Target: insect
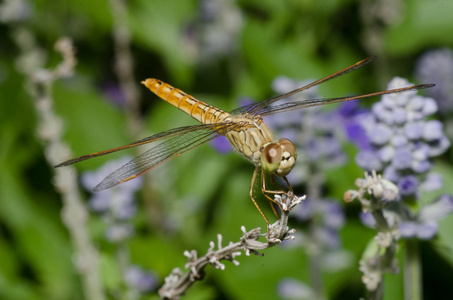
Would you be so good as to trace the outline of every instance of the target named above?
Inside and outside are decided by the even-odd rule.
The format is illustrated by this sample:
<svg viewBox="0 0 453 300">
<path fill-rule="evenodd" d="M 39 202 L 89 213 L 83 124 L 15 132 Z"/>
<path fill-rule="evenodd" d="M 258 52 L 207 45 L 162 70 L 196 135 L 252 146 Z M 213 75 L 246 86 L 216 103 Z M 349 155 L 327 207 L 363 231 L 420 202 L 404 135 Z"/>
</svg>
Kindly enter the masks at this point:
<svg viewBox="0 0 453 300">
<path fill-rule="evenodd" d="M 376 57 L 370 57 L 337 72 L 297 89 L 261 102 L 255 103 L 238 108 L 229 113 L 199 100 L 157 79 L 146 79 L 142 83 L 160 98 L 176 107 L 202 123 L 201 125 L 181 127 L 162 132 L 127 145 L 86 155 L 66 161 L 54 167 L 62 167 L 83 161 L 91 158 L 142 145 L 149 144 L 151 148 L 109 175 L 95 187 L 93 191 L 100 191 L 135 178 L 165 162 L 176 157 L 221 135 L 226 136 L 235 149 L 255 165 L 250 187 L 249 194 L 254 204 L 269 226 L 269 222 L 255 200 L 253 191 L 256 180 L 261 171 L 261 192 L 268 200 L 271 205 L 274 200 L 270 195 L 292 193 L 292 189 L 286 177 L 295 165 L 297 154 L 295 145 L 288 139 L 274 140 L 270 130 L 263 121 L 263 117 L 288 111 L 327 104 L 374 96 L 428 88 L 434 84 L 425 84 L 355 96 L 323 99 L 310 99 L 274 105 L 278 101 L 345 74 L 357 69 L 372 61 Z M 288 186 L 289 192 L 275 184 L 275 177 L 280 177 Z M 270 177 L 271 181 L 278 190 L 271 190 L 267 188 L 266 177 Z M 275 215 L 277 215 L 272 204 L 271 206 Z"/>
</svg>

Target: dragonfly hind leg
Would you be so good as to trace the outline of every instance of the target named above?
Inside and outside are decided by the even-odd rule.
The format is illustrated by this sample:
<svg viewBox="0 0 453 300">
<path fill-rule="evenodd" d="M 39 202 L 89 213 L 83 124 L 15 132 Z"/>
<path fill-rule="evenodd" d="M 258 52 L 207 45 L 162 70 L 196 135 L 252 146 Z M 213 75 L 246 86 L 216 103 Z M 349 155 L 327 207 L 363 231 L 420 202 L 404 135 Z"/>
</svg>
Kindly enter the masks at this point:
<svg viewBox="0 0 453 300">
<path fill-rule="evenodd" d="M 249 193 L 249 195 L 254 204 L 262 216 L 265 220 L 267 225 L 267 232 L 269 235 L 269 221 L 261 209 L 256 201 L 253 196 L 253 192 L 256 179 L 259 170 L 259 166 L 256 166 L 256 167 L 253 174 L 250 188 Z M 276 214 L 275 210 L 272 205 L 272 209 L 273 208 L 275 214 Z"/>
<path fill-rule="evenodd" d="M 281 211 L 283 211 L 279 203 L 274 200 L 269 194 L 276 195 L 281 195 L 285 194 L 288 195 L 288 192 L 287 192 L 275 182 L 274 175 L 271 175 L 271 182 L 280 190 L 268 190 L 266 187 L 266 179 L 264 171 L 262 171 L 261 176 L 261 189 L 262 193 L 268 200 L 269 205 L 270 205 L 273 212 L 277 219 L 280 219 L 274 206 L 274 202 L 278 205 Z M 270 236 L 269 227 L 270 229 L 270 224 L 268 219 L 263 212 L 256 201 L 253 195 L 254 187 L 258 174 L 260 167 L 256 166 L 253 174 L 250 188 L 249 195 L 255 206 L 265 220 L 267 225 L 267 235 Z M 293 190 L 286 177 L 282 177 L 288 186 L 291 194 Z"/>
<path fill-rule="evenodd" d="M 286 177 L 287 176 L 282 176 L 284 177 L 280 177 L 284 180 L 288 187 L 289 191 L 289 192 L 293 194 L 294 192 L 291 185 L 290 184 Z M 284 191 L 284 188 L 280 187 L 275 181 L 275 175 L 271 175 L 271 179 L 272 183 L 282 191 Z M 287 192 L 283 192 L 283 194 L 287 194 Z"/>
<path fill-rule="evenodd" d="M 263 170 L 262 173 L 262 185 L 261 189 L 263 194 L 268 199 L 271 206 L 278 220 L 278 218 L 279 218 L 272 203 L 276 203 L 279 207 L 282 212 L 282 208 L 279 203 L 269 196 L 268 194 L 277 195 L 286 195 L 293 194 L 293 190 L 286 177 L 281 177 L 285 182 L 288 186 L 289 192 L 285 191 L 286 190 L 276 183 L 275 179 L 275 175 L 271 174 L 271 181 L 274 186 L 278 188 L 278 190 L 268 190 L 266 186 L 265 174 Z"/>
</svg>

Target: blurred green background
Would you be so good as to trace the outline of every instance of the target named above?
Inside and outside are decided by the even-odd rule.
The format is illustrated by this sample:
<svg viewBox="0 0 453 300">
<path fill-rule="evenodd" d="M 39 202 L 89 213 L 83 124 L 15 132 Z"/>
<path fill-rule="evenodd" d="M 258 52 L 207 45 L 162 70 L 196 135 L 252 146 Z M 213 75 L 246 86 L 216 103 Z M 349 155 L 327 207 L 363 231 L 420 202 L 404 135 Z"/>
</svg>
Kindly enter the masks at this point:
<svg viewBox="0 0 453 300">
<path fill-rule="evenodd" d="M 71 239 L 61 218 L 62 198 L 54 187 L 54 170 L 43 154 L 46 147 L 37 134 L 38 118 L 33 97 L 29 92 L 30 77 L 20 69 L 27 54 L 37 50 L 39 65 L 53 69 L 61 59 L 52 47 L 62 35 L 71 38 L 76 49 L 77 64 L 72 77 L 56 81 L 51 88 L 55 112 L 63 121 L 64 140 L 71 148 L 73 157 L 119 146 L 174 127 L 196 124 L 194 120 L 159 99 L 138 82 L 147 78 L 158 78 L 204 101 L 226 110 L 237 107 L 242 96 L 258 101 L 274 96 L 270 85 L 277 75 L 285 75 L 298 80 L 321 78 L 369 56 L 378 55 L 378 60 L 360 70 L 320 86 L 320 92 L 325 98 L 383 90 L 391 77 L 400 76 L 415 82 L 414 71 L 416 60 L 429 49 L 453 46 L 452 1 L 439 0 L 373 1 L 336 0 L 328 1 L 305 0 L 181 1 L 126 0 L 125 20 L 114 10 L 117 1 L 99 0 L 95 1 L 79 0 L 53 1 L 36 0 L 32 1 L 5 1 L 0 9 L 3 20 L 0 27 L 0 299 L 83 299 L 80 277 L 75 270 Z M 137 192 L 138 214 L 133 220 L 135 235 L 126 243 L 131 262 L 153 272 L 161 286 L 173 267 L 183 268 L 186 261 L 183 250 L 196 249 L 201 256 L 221 232 L 224 244 L 239 240 L 241 226 L 251 229 L 265 224 L 247 195 L 254 167 L 234 153 L 221 154 L 207 144 L 153 170 L 146 178 L 147 192 Z M 265 256 L 238 257 L 239 267 L 227 262 L 225 272 L 207 266 L 206 278 L 188 291 L 185 299 L 278 299 L 277 284 L 282 278 L 291 277 L 310 284 L 306 255 L 302 247 L 277 247 L 264 251 Z M 336 272 L 323 272 L 325 296 L 329 299 L 357 299 L 365 294 L 357 264 L 361 254 L 374 232 L 359 223 L 357 216 L 360 207 L 352 205 L 346 210 L 347 222 L 341 234 L 344 249 L 353 260 L 348 266 Z M 120 48 L 113 37 L 114 25 L 123 20 L 131 36 L 129 47 L 135 64 L 132 68 L 139 93 L 138 120 L 127 115 L 114 64 Z M 452 236 L 439 243 L 427 242 L 423 246 L 425 294 L 433 295 L 446 287 L 453 273 Z M 116 247 L 104 239 L 105 221 L 92 212 L 88 224 L 90 236 L 100 255 L 102 280 L 109 299 L 122 299 L 115 291 L 121 281 L 116 260 Z M 345 167 L 328 170 L 326 195 L 341 200 L 344 191 L 354 187 L 354 180 L 363 173 L 354 163 L 355 148 L 348 144 L 349 162 Z M 446 187 L 437 193 L 452 191 L 451 153 L 436 164 L 445 177 Z M 401 298 L 401 275 L 386 275 L 388 299 Z M 93 170 L 110 160 L 120 158 L 123 152 L 77 164 L 78 172 Z M 22 3 L 16 20 L 5 20 L 7 3 Z M 28 49 L 18 47 L 23 30 L 33 35 L 34 45 Z M 441 230 L 448 230 L 453 224 L 451 218 L 441 222 Z M 155 291 L 144 295 L 143 299 L 157 299 Z M 137 123 L 139 130 L 131 134 L 131 123 Z M 91 192 L 83 191 L 83 198 L 88 199 Z"/>
</svg>

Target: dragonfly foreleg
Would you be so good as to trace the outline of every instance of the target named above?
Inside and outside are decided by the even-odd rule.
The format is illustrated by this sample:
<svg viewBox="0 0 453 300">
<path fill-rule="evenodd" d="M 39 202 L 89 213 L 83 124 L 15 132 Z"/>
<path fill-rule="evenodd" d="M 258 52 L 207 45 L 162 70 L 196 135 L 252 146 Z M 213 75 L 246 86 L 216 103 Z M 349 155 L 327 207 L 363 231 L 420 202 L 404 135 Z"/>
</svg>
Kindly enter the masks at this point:
<svg viewBox="0 0 453 300">
<path fill-rule="evenodd" d="M 284 177 L 280 177 L 284 180 L 288 187 L 290 193 L 293 194 L 294 194 L 292 187 L 286 177 L 287 176 L 282 176 Z M 272 181 L 274 185 L 275 185 L 281 189 L 283 191 L 284 189 L 279 186 L 275 181 L 275 176 L 273 175 L 272 174 L 271 179 Z M 289 193 L 284 193 L 287 194 Z"/>
<path fill-rule="evenodd" d="M 287 194 L 287 192 L 277 184 L 276 183 L 274 179 L 274 175 L 271 175 L 271 179 L 272 183 L 280 190 L 268 190 L 266 186 L 266 176 L 265 178 L 266 173 L 262 170 L 261 177 L 261 182 L 262 182 L 261 186 L 261 190 L 263 194 L 268 200 L 271 207 L 273 211 L 275 216 L 279 219 L 279 217 L 277 213 L 273 204 L 274 203 L 276 203 L 279 207 L 282 212 L 282 209 L 279 203 L 278 203 L 271 197 L 267 194 L 274 194 L 272 195 L 281 194 Z"/>
<path fill-rule="evenodd" d="M 262 211 L 253 196 L 254 187 L 258 173 L 259 169 L 259 166 L 256 166 L 252 177 L 251 184 L 249 192 L 249 195 L 254 204 L 262 216 L 265 220 L 267 225 L 267 232 L 269 236 L 269 226 L 270 224 L 267 218 Z M 275 210 L 274 211 L 275 213 Z"/>
<path fill-rule="evenodd" d="M 275 175 L 271 175 L 271 180 L 274 185 L 283 192 L 277 194 L 288 194 L 288 193 L 283 191 L 286 190 L 279 185 L 277 183 L 275 180 Z M 282 176 L 284 177 L 279 177 L 282 178 L 284 180 L 288 187 L 290 193 L 293 193 L 293 191 L 292 187 L 286 177 L 287 176 Z"/>
</svg>

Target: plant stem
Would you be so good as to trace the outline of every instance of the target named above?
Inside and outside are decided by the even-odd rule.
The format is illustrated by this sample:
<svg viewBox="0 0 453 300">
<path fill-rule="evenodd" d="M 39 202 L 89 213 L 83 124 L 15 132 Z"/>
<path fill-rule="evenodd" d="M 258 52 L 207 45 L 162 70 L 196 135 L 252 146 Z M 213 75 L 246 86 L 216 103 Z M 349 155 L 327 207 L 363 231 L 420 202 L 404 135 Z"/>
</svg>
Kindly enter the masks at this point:
<svg viewBox="0 0 453 300">
<path fill-rule="evenodd" d="M 321 265 L 321 260 L 322 248 L 318 239 L 317 234 L 318 218 L 314 217 L 310 220 L 309 230 L 312 246 L 310 246 L 307 252 L 309 259 L 309 268 L 311 281 L 311 285 L 313 293 L 312 299 L 321 299 L 323 291 L 323 285 Z M 308 182 L 308 193 L 315 206 L 317 201 L 321 200 L 321 186 L 322 188 L 323 177 L 321 173 L 317 172 L 315 167 L 312 167 L 312 175 Z"/>
<path fill-rule="evenodd" d="M 406 241 L 406 246 L 405 257 L 406 255 L 404 270 L 404 292 L 406 300 L 422 300 L 422 290 L 421 265 L 419 247 L 419 241 L 415 239 L 410 239 Z"/>
<path fill-rule="evenodd" d="M 369 295 L 368 300 L 381 300 L 383 299 L 383 295 L 384 291 L 383 282 L 381 281 L 375 291 L 370 291 Z"/>
<path fill-rule="evenodd" d="M 61 212 L 62 220 L 68 230 L 73 247 L 74 266 L 79 274 L 85 300 L 103 300 L 105 297 L 99 270 L 99 254 L 91 240 L 88 228 L 89 213 L 80 193 L 76 176 L 76 172 L 73 167 L 55 170 L 54 183 L 61 196 L 63 206 Z M 56 48 L 62 54 L 63 59 L 54 70 L 30 67 L 22 70 L 23 74 L 30 78 L 27 83 L 30 93 L 35 101 L 35 106 L 39 119 L 37 133 L 46 146 L 44 153 L 50 165 L 55 165 L 67 159 L 70 152 L 69 148 L 62 140 L 61 130 L 54 129 L 60 127 L 63 121 L 53 112 L 53 98 L 51 92 L 52 84 L 58 79 L 69 75 L 62 73 L 73 69 L 76 61 L 71 41 L 62 37 L 56 44 Z M 18 60 L 39 49 L 38 45 L 34 44 L 34 36 L 28 28 L 23 28 L 23 33 L 29 36 L 31 40 L 29 45 L 17 38 L 17 45 L 21 52 Z M 36 75 L 43 72 L 47 72 L 51 75 L 43 79 Z"/>
<path fill-rule="evenodd" d="M 312 249 L 312 251 L 308 251 L 309 261 L 309 267 L 311 282 L 311 287 L 313 292 L 312 299 L 314 300 L 321 299 L 322 297 L 323 284 L 322 280 L 321 261 L 321 251 L 322 251 L 319 247 L 315 246 L 316 249 Z M 310 234 L 312 238 L 316 239 L 316 225 L 314 219 L 310 223 Z"/>
</svg>

